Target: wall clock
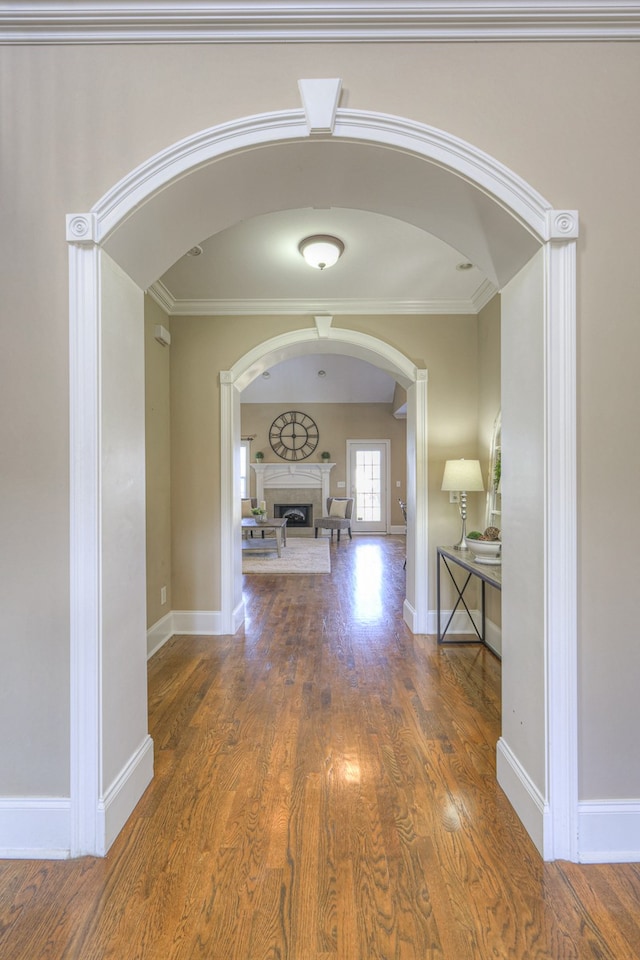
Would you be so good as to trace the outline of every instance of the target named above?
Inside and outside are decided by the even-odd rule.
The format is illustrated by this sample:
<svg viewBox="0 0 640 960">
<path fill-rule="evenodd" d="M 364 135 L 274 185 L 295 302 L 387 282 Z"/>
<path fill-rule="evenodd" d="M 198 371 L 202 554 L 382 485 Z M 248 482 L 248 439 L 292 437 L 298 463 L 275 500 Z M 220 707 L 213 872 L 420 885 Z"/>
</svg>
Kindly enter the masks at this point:
<svg viewBox="0 0 640 960">
<path fill-rule="evenodd" d="M 319 435 L 317 425 L 311 417 L 299 411 L 288 411 L 278 416 L 273 422 L 270 428 L 269 435 L 270 444 L 274 452 L 282 459 L 289 461 L 296 461 L 305 459 L 311 455 L 318 445 Z"/>
</svg>

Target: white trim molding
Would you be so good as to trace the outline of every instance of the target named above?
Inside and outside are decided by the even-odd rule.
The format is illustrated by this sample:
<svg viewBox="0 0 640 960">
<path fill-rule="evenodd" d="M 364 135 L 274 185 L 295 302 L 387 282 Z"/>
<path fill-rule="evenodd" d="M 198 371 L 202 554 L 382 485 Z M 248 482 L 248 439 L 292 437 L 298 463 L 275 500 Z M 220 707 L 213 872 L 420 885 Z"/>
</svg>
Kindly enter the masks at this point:
<svg viewBox="0 0 640 960">
<path fill-rule="evenodd" d="M 499 737 L 496 752 L 497 766 L 496 773 L 498 782 L 538 850 L 545 860 L 555 860 L 554 852 L 549 843 L 551 835 L 548 822 L 550 814 L 549 807 L 544 798 L 504 739 Z"/>
<path fill-rule="evenodd" d="M 554 221 L 566 223 L 565 238 L 553 240 L 545 245 L 545 301 L 544 310 L 545 364 L 545 441 L 546 445 L 545 506 L 545 649 L 546 721 L 548 741 L 546 770 L 547 796 L 551 812 L 549 825 L 553 835 L 547 842 L 556 859 L 576 860 L 577 856 L 578 830 L 578 720 L 577 589 L 577 499 L 576 258 L 577 215 L 572 211 L 569 215 L 563 212 Z"/>
<path fill-rule="evenodd" d="M 182 611 L 172 611 L 173 635 L 207 635 L 218 636 L 228 632 L 223 629 L 221 612 L 210 610 L 190 610 Z"/>
<path fill-rule="evenodd" d="M 151 659 L 172 637 L 177 635 L 190 636 L 220 636 L 228 634 L 223 628 L 223 618 L 222 611 L 170 611 L 147 630 L 147 660 Z M 232 636 L 243 623 L 243 612 L 241 608 L 232 612 L 232 621 L 236 626 L 231 631 Z"/>
<path fill-rule="evenodd" d="M 152 738 L 147 735 L 100 800 L 98 807 L 100 822 L 100 838 L 103 845 L 98 847 L 98 855 L 105 855 L 153 778 L 153 763 L 154 755 Z"/>
<path fill-rule="evenodd" d="M 451 619 L 451 623 L 447 629 L 447 637 L 461 635 L 471 636 L 477 640 L 473 624 L 480 632 L 482 620 L 482 613 L 480 609 L 475 608 L 470 610 L 471 617 L 464 611 L 456 611 L 451 618 L 452 611 L 443 609 L 440 611 L 441 627 L 444 628 Z M 502 632 L 501 627 L 485 616 L 485 644 L 496 656 L 501 657 L 501 640 Z M 437 610 L 431 609 L 429 613 L 429 626 L 428 633 L 437 637 L 438 631 Z M 460 641 L 452 640 L 452 645 Z"/>
<path fill-rule="evenodd" d="M 71 802 L 69 798 L 25 797 L 0 798 L 0 859 L 68 859 L 70 855 Z"/>
<path fill-rule="evenodd" d="M 101 519 L 101 454 L 100 249 L 93 245 L 86 245 L 83 231 L 80 240 L 69 244 L 70 294 L 69 350 L 70 360 L 70 730 L 71 855 L 93 854 L 100 845 L 98 815 L 100 781 L 101 707 L 102 617 Z"/>
<path fill-rule="evenodd" d="M 413 316 L 476 315 L 497 292 L 497 288 L 487 279 L 478 288 L 470 299 L 411 300 L 353 299 L 316 300 L 298 299 L 269 299 L 253 300 L 239 299 L 221 300 L 203 299 L 199 300 L 175 299 L 162 281 L 156 281 L 146 291 L 169 316 L 254 316 L 309 315 L 320 309 L 325 313 L 346 316 L 355 315 L 380 316 L 409 315 Z"/>
<path fill-rule="evenodd" d="M 603 800 L 579 803 L 579 863 L 607 863 L 636 862 L 640 861 L 640 800 Z"/>
<path fill-rule="evenodd" d="M 206 43 L 348 42 L 541 41 L 631 40 L 640 38 L 640 5 L 634 0 L 483 0 L 367 0 L 191 0 L 180 9 L 170 0 L 8 0 L 0 0 L 0 43 L 24 44 L 45 43 L 71 44 L 112 43 Z"/>
<path fill-rule="evenodd" d="M 167 641 L 172 637 L 175 632 L 173 625 L 173 613 L 169 612 L 147 629 L 147 659 L 149 659 L 162 648 Z"/>
</svg>

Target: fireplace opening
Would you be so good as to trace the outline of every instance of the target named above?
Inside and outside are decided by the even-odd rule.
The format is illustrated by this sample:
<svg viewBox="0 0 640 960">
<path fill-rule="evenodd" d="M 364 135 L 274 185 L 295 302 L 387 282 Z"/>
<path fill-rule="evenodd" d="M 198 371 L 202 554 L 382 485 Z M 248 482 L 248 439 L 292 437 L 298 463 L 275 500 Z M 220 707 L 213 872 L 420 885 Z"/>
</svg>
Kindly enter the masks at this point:
<svg viewBox="0 0 640 960">
<path fill-rule="evenodd" d="M 302 504 L 295 503 L 279 504 L 274 504 L 274 518 L 287 518 L 287 528 L 294 527 L 312 527 L 312 517 L 313 507 L 312 503 Z"/>
</svg>

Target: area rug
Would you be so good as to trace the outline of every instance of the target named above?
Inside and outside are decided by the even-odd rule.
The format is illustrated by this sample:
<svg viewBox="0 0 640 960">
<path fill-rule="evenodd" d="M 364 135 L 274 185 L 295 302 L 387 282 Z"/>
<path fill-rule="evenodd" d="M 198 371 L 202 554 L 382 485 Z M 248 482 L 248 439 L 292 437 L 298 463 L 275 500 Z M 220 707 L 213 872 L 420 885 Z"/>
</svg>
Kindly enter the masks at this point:
<svg viewBox="0 0 640 960">
<path fill-rule="evenodd" d="M 264 540 L 265 548 L 258 547 L 243 548 L 242 568 L 244 574 L 292 574 L 331 573 L 329 540 L 319 539 L 288 537 L 286 546 L 282 547 L 282 557 L 278 557 L 274 540 Z"/>
</svg>

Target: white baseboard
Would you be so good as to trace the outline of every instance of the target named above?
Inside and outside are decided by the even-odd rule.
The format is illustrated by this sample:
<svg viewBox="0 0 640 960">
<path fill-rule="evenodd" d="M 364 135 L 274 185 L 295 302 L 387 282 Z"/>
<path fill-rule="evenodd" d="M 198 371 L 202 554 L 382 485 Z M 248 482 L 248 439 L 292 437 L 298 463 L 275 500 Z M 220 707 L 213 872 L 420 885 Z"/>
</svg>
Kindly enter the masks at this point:
<svg viewBox="0 0 640 960">
<path fill-rule="evenodd" d="M 466 635 L 475 635 L 471 620 L 464 610 L 455 612 L 451 625 L 447 628 L 447 636 Z M 499 656 L 501 656 L 501 627 L 487 618 L 485 622 L 485 641 L 488 647 Z M 430 610 L 428 615 L 429 633 L 434 635 L 438 634 L 437 610 Z M 481 611 L 473 608 L 470 613 L 479 630 L 481 626 Z M 441 610 L 441 623 L 443 630 L 451 615 L 451 610 Z"/>
<path fill-rule="evenodd" d="M 494 622 L 486 618 L 485 623 L 485 641 L 487 645 L 498 657 L 502 657 L 502 642 L 501 627 L 494 623 Z"/>
<path fill-rule="evenodd" d="M 67 859 L 70 855 L 70 799 L 66 798 L 0 798 L 0 859 Z"/>
<path fill-rule="evenodd" d="M 470 619 L 466 612 L 463 610 L 455 613 L 451 623 L 447 630 L 447 635 L 466 634 L 474 634 L 474 629 Z M 438 627 L 437 610 L 430 610 L 428 614 L 428 632 L 436 636 L 438 632 Z M 446 626 L 452 611 L 442 609 L 440 616 L 442 630 Z M 481 616 L 480 611 L 473 609 L 471 611 L 474 621 L 479 625 L 481 622 Z"/>
<path fill-rule="evenodd" d="M 542 795 L 502 736 L 497 742 L 497 780 L 534 843 L 544 859 L 549 859 L 549 851 L 545 849 L 545 838 L 550 836 L 549 829 L 545 830 L 548 817 L 548 808 Z"/>
<path fill-rule="evenodd" d="M 222 635 L 222 616 L 220 611 L 173 611 L 173 633 L 184 635 Z"/>
<path fill-rule="evenodd" d="M 223 634 L 222 625 L 222 614 L 218 611 L 171 611 L 147 629 L 147 659 L 150 659 L 174 634 L 191 635 L 212 635 L 219 636 Z M 232 625 L 234 634 L 243 625 L 245 613 L 243 600 L 232 613 Z"/>
<path fill-rule="evenodd" d="M 389 532 L 392 535 L 406 535 L 406 525 L 390 525 Z"/>
<path fill-rule="evenodd" d="M 154 624 L 147 630 L 147 659 L 149 659 L 169 640 L 174 633 L 173 620 L 173 613 L 169 612 Z"/>
<path fill-rule="evenodd" d="M 640 861 L 640 800 L 619 801 L 615 800 L 603 800 L 601 801 L 581 802 L 578 806 L 578 830 L 579 834 L 578 849 L 579 863 L 615 863 Z"/>
<path fill-rule="evenodd" d="M 153 777 L 153 740 L 147 735 L 120 773 L 110 786 L 99 806 L 99 816 L 102 820 L 100 834 L 104 839 L 104 848 L 98 852 L 103 856 L 108 850 L 134 809 Z"/>
<path fill-rule="evenodd" d="M 416 623 L 416 609 L 411 605 L 407 599 L 405 599 L 403 605 L 403 619 L 412 634 L 417 634 Z"/>
</svg>

